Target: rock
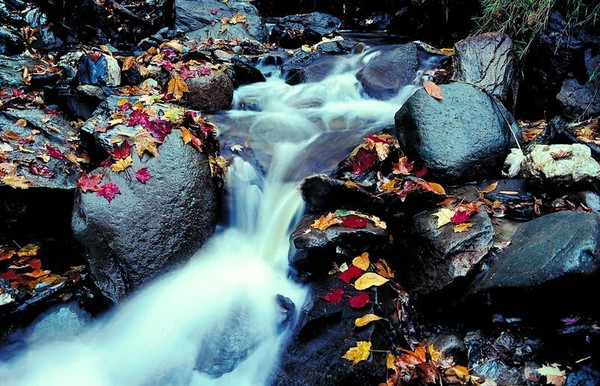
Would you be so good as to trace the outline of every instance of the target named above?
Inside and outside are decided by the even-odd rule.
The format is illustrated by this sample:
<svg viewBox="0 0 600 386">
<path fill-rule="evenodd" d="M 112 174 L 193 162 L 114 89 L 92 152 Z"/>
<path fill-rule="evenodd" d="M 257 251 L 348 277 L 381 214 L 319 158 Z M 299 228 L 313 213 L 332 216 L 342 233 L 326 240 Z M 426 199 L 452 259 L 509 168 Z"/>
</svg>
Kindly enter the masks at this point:
<svg viewBox="0 0 600 386">
<path fill-rule="evenodd" d="M 311 45 L 320 42 L 323 37 L 331 37 L 341 25 L 341 20 L 334 16 L 319 12 L 305 14 L 289 15 L 278 19 L 270 34 L 270 42 L 286 48 L 298 48 L 305 44 Z"/>
<path fill-rule="evenodd" d="M 185 33 L 189 38 L 201 41 L 207 38 L 230 40 L 231 38 L 250 39 L 256 40 L 260 42 L 266 42 L 268 37 L 267 29 L 260 16 L 257 9 L 247 0 L 231 0 L 224 2 L 217 0 L 180 0 L 176 2 L 176 16 L 175 27 Z M 223 17 L 234 18 L 238 12 L 246 21 L 234 24 L 226 23 L 226 30 L 220 33 L 222 26 L 221 20 Z"/>
<path fill-rule="evenodd" d="M 520 226 L 511 243 L 497 260 L 490 262 L 488 271 L 473 283 L 470 293 L 479 294 L 492 291 L 499 293 L 503 290 L 517 291 L 517 297 L 511 296 L 511 302 L 526 304 L 523 295 L 532 289 L 553 283 L 559 284 L 561 296 L 573 295 L 573 302 L 580 292 L 586 278 L 593 280 L 600 266 L 599 242 L 598 237 L 600 229 L 600 216 L 593 214 L 564 211 L 543 216 Z M 562 307 L 560 312 L 567 312 Z M 536 312 L 540 311 L 536 306 Z"/>
<path fill-rule="evenodd" d="M 23 52 L 25 45 L 22 37 L 18 34 L 10 30 L 4 26 L 0 26 L 0 55 L 13 55 L 18 54 Z"/>
<path fill-rule="evenodd" d="M 166 136 L 159 148 L 160 157 L 144 155 L 141 160 L 133 148 L 131 155 L 133 162 L 131 169 L 117 174 L 110 169 L 98 170 L 91 174 L 104 173 L 101 185 L 111 182 L 116 184 L 121 192 L 110 202 L 93 192 L 89 193 L 78 192 L 73 213 L 72 226 L 75 237 L 84 247 L 92 278 L 104 296 L 114 302 L 121 300 L 139 286 L 154 277 L 187 260 L 208 238 L 214 230 L 219 208 L 216 181 L 212 179 L 207 154 L 199 152 L 193 147 L 182 143 L 180 130 L 176 129 Z M 93 122 L 88 122 L 88 127 L 101 126 L 106 123 L 119 97 L 108 98 L 98 110 Z M 119 125 L 104 133 L 94 132 L 95 139 L 100 147 L 112 143 L 110 136 L 117 137 L 116 132 L 137 131 L 136 127 Z M 146 168 L 152 177 L 144 185 L 131 175 L 141 168 Z"/>
<path fill-rule="evenodd" d="M 417 54 L 417 46 L 413 42 L 396 46 L 384 46 L 379 49 L 380 53 L 355 75 L 361 84 L 366 94 L 372 98 L 385 100 L 395 97 L 401 88 L 408 85 L 418 85 L 420 81 L 417 77 L 417 72 L 419 65 Z"/>
<path fill-rule="evenodd" d="M 467 363 L 467 348 L 461 338 L 455 334 L 451 333 L 437 333 L 434 337 L 430 339 L 427 343 L 433 345 L 435 349 L 447 355 L 451 355 L 455 363 Z"/>
<path fill-rule="evenodd" d="M 371 14 L 366 18 L 359 21 L 357 27 L 358 29 L 366 31 L 384 31 L 388 29 L 391 24 L 392 16 L 385 12 L 377 12 Z"/>
<path fill-rule="evenodd" d="M 260 82 L 265 82 L 266 80 L 262 72 L 255 67 L 243 60 L 239 58 L 234 57 L 232 60 L 233 66 L 233 70 L 235 74 L 235 79 L 238 85 L 242 85 L 255 83 Z"/>
<path fill-rule="evenodd" d="M 455 83 L 440 86 L 444 100 L 438 100 L 428 95 L 424 89 L 420 89 L 412 95 L 395 115 L 396 133 L 403 150 L 409 158 L 428 165 L 428 178 L 448 183 L 455 183 L 483 179 L 499 174 L 505 159 L 514 143 L 516 137 L 521 139 L 521 132 L 512 115 L 503 107 L 501 103 L 473 86 L 462 83 Z"/>
<path fill-rule="evenodd" d="M 433 215 L 440 209 L 438 208 L 419 213 L 412 218 L 408 242 L 410 246 L 408 255 L 399 260 L 403 277 L 402 284 L 406 285 L 412 296 L 423 296 L 438 292 L 454 282 L 459 278 L 465 277 L 473 268 L 488 252 L 493 245 L 494 230 L 488 214 L 484 212 L 478 212 L 472 215 L 470 222 L 474 225 L 465 232 L 456 233 L 453 229 L 453 223 L 438 228 L 437 217 Z"/>
<path fill-rule="evenodd" d="M 386 230 L 376 226 L 369 220 L 364 228 L 347 228 L 342 225 L 334 225 L 324 230 L 315 229 L 310 226 L 321 214 L 313 215 L 307 214 L 300 221 L 290 237 L 292 246 L 290 251 L 289 260 L 290 266 L 296 270 L 295 274 L 303 280 L 315 274 L 330 271 L 333 261 L 347 260 L 359 255 L 364 252 L 374 253 L 388 247 L 389 235 Z"/>
<path fill-rule="evenodd" d="M 27 340 L 32 344 L 50 341 L 67 341 L 72 339 L 86 330 L 87 325 L 91 320 L 91 315 L 80 308 L 75 301 L 70 303 L 57 305 L 52 307 L 37 318 L 29 328 Z"/>
<path fill-rule="evenodd" d="M 26 67 L 33 70 L 36 64 L 42 64 L 41 62 L 33 58 L 17 56 L 11 57 L 0 55 L 0 89 L 5 90 L 26 88 L 27 86 L 23 81 L 22 76 L 24 67 Z"/>
<path fill-rule="evenodd" d="M 287 84 L 294 85 L 302 83 L 317 82 L 326 78 L 334 67 L 336 62 L 336 58 L 332 56 L 322 55 L 320 52 L 300 52 L 295 56 L 290 59 L 285 61 L 281 67 L 281 70 Z"/>
<path fill-rule="evenodd" d="M 524 175 L 532 182 L 537 185 L 547 187 L 561 187 L 559 188 L 571 187 L 575 184 L 580 184 L 598 181 L 600 177 L 600 164 L 592 158 L 590 148 L 585 145 L 579 144 L 574 144 L 570 145 L 536 145 L 531 148 L 529 153 L 525 157 L 524 162 Z M 558 158 L 553 158 L 564 154 L 564 157 Z"/>
<path fill-rule="evenodd" d="M 121 83 L 121 71 L 117 60 L 110 56 L 102 53 L 98 59 L 94 59 L 91 55 L 83 56 L 80 60 L 77 69 L 77 81 L 79 85 L 89 85 L 115 87 L 119 86 Z"/>
<path fill-rule="evenodd" d="M 338 39 L 317 44 L 317 51 L 324 54 L 329 55 L 341 55 L 345 54 L 352 53 L 354 49 L 358 43 L 354 41 Z"/>
<path fill-rule="evenodd" d="M 512 41 L 507 35 L 497 32 L 491 32 L 485 34 L 469 37 L 455 44 L 453 58 L 454 72 L 453 79 L 459 81 L 472 84 L 482 89 L 510 107 L 516 97 L 517 77 L 517 58 L 514 52 Z"/>
<path fill-rule="evenodd" d="M 211 75 L 198 75 L 185 79 L 189 92 L 185 97 L 189 102 L 190 106 L 194 109 L 202 111 L 211 111 L 226 110 L 230 108 L 233 98 L 234 85 L 229 77 L 224 72 L 216 70 L 211 70 Z"/>
<path fill-rule="evenodd" d="M 33 29 L 37 28 L 37 32 L 35 34 L 35 39 L 31 44 L 32 47 L 38 50 L 49 51 L 60 48 L 65 43 L 54 32 L 52 23 L 48 19 L 46 14 L 39 8 L 32 8 L 25 16 L 25 20 L 29 26 Z"/>
<path fill-rule="evenodd" d="M 569 78 L 565 79 L 556 97 L 559 102 L 564 115 L 575 118 L 579 120 L 600 115 L 600 81 L 596 72 L 600 65 L 600 54 L 592 55 L 592 49 L 587 49 L 584 56 L 586 71 L 586 75 L 583 79 L 583 82 L 575 78 Z"/>
<path fill-rule="evenodd" d="M 578 369 L 570 374 L 569 375 L 566 382 L 566 386 L 595 386 L 600 378 L 600 372 L 597 365 L 591 364 L 587 364 Z"/>
</svg>

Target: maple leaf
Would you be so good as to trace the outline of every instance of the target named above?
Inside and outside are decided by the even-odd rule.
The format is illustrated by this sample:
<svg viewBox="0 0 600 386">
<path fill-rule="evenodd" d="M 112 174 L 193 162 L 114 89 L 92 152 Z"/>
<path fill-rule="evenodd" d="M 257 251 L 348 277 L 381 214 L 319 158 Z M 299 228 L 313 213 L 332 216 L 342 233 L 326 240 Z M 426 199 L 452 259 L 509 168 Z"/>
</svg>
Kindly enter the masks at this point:
<svg viewBox="0 0 600 386">
<path fill-rule="evenodd" d="M 107 199 L 107 201 L 111 202 L 113 198 L 114 198 L 116 194 L 121 194 L 120 190 L 116 184 L 114 183 L 106 183 L 98 188 L 97 192 L 97 196 L 102 196 Z"/>
<path fill-rule="evenodd" d="M 115 172 L 119 172 L 124 170 L 131 166 L 132 164 L 132 158 L 133 157 L 129 156 L 127 158 L 121 159 L 118 160 L 111 165 L 111 169 Z"/>
<path fill-rule="evenodd" d="M 134 126 L 138 124 L 139 124 L 145 128 L 147 128 L 147 127 L 149 123 L 149 115 L 143 110 L 145 109 L 136 109 L 131 113 L 127 122 L 128 126 Z"/>
<path fill-rule="evenodd" d="M 181 99 L 184 93 L 189 91 L 188 87 L 183 78 L 178 76 L 177 76 L 170 79 L 168 83 L 168 93 L 172 94 L 176 101 L 177 100 Z"/>
<path fill-rule="evenodd" d="M 359 277 L 362 275 L 363 271 L 362 269 L 355 266 L 351 266 L 339 275 L 339 279 L 343 281 L 347 284 L 349 284 L 351 280 Z"/>
<path fill-rule="evenodd" d="M 216 10 L 218 9 L 211 9 L 210 12 L 212 15 L 216 15 L 218 11 Z"/>
<path fill-rule="evenodd" d="M 89 176 L 85 173 L 83 173 L 78 180 L 77 187 L 81 188 L 83 192 L 94 191 L 98 191 L 98 185 L 102 179 L 102 175 L 89 175 Z"/>
<path fill-rule="evenodd" d="M 146 150 L 147 151 L 154 156 L 157 157 L 159 156 L 158 148 L 158 144 L 157 140 L 150 135 L 147 131 L 141 130 L 136 136 L 134 143 L 136 147 L 136 152 L 141 159 L 143 154 Z"/>
<path fill-rule="evenodd" d="M 570 158 L 572 155 L 572 151 L 568 151 L 560 150 L 561 151 L 551 153 L 551 155 L 554 160 L 558 160 L 566 158 Z"/>
<path fill-rule="evenodd" d="M 123 60 L 122 71 L 126 71 L 133 67 L 133 66 L 135 62 L 135 58 L 132 56 L 128 56 L 130 57 L 127 57 Z"/>
<path fill-rule="evenodd" d="M 401 189 L 398 189 L 396 192 L 397 195 L 400 196 L 402 202 L 405 202 L 404 201 L 409 194 L 413 192 L 418 190 L 418 185 L 410 181 L 406 180 L 402 185 Z"/>
<path fill-rule="evenodd" d="M 422 180 L 417 180 L 416 182 L 419 187 L 425 191 L 429 191 L 437 194 L 444 195 L 446 194 L 445 189 L 439 184 Z"/>
<path fill-rule="evenodd" d="M 192 134 L 190 130 L 184 127 L 181 127 L 181 135 L 180 135 L 184 143 L 186 144 L 192 141 L 195 136 Z"/>
<path fill-rule="evenodd" d="M 361 292 L 361 293 L 349 299 L 349 304 L 352 308 L 359 309 L 363 307 L 368 303 L 370 302 L 370 300 L 369 295 L 363 292 Z"/>
<path fill-rule="evenodd" d="M 361 147 L 351 160 L 350 160 L 345 163 L 353 168 L 353 173 L 358 175 L 362 174 L 368 170 L 374 165 L 378 158 L 377 154 L 375 152 L 369 151 Z"/>
<path fill-rule="evenodd" d="M 547 383 L 557 386 L 563 386 L 566 381 L 566 376 L 565 372 L 559 369 L 556 364 L 550 365 L 546 365 L 536 370 L 539 374 L 546 377 Z"/>
<path fill-rule="evenodd" d="M 358 228 L 363 228 L 367 225 L 367 220 L 364 218 L 354 215 L 350 215 L 342 218 L 342 223 L 345 227 L 353 229 Z"/>
<path fill-rule="evenodd" d="M 40 259 L 33 259 L 29 261 L 28 264 L 32 269 L 37 270 L 41 269 L 42 264 Z"/>
<path fill-rule="evenodd" d="M 46 145 L 46 154 L 51 157 L 56 159 L 61 160 L 63 159 L 63 155 L 61 151 L 54 147 L 50 145 Z"/>
<path fill-rule="evenodd" d="M 414 161 L 409 163 L 407 157 L 401 157 L 398 163 L 393 163 L 393 174 L 409 175 L 413 169 L 414 165 Z"/>
<path fill-rule="evenodd" d="M 29 171 L 33 174 L 37 175 L 44 178 L 51 178 L 55 175 L 54 174 L 47 166 L 35 163 L 31 163 L 29 167 Z"/>
<path fill-rule="evenodd" d="M 465 222 L 453 226 L 455 227 L 453 228 L 455 233 L 459 233 L 467 231 L 469 228 L 473 226 L 473 223 Z"/>
<path fill-rule="evenodd" d="M 315 220 L 311 226 L 313 228 L 321 230 L 325 230 L 331 226 L 333 225 L 340 224 L 342 223 L 342 219 L 338 218 L 336 214 L 330 212 L 330 213 Z"/>
<path fill-rule="evenodd" d="M 229 24 L 233 24 L 242 23 L 246 22 L 246 17 L 241 15 L 239 12 L 235 15 L 235 16 L 228 21 Z"/>
<path fill-rule="evenodd" d="M 148 171 L 147 168 L 142 168 L 138 170 L 137 171 L 135 176 L 141 183 L 145 184 L 148 179 L 152 178 L 152 177 Z"/>
<path fill-rule="evenodd" d="M 28 244 L 19 249 L 20 250 L 16 253 L 20 257 L 30 257 L 35 256 L 39 253 L 40 247 L 34 244 Z"/>
<path fill-rule="evenodd" d="M 366 314 L 361 317 L 356 319 L 355 320 L 355 326 L 358 327 L 362 327 L 374 321 L 380 320 L 382 319 L 381 317 L 374 314 Z"/>
<path fill-rule="evenodd" d="M 446 208 L 442 208 L 437 212 L 432 215 L 436 217 L 437 217 L 437 228 L 439 228 L 451 222 L 451 219 L 454 215 L 454 211 L 451 210 Z"/>
<path fill-rule="evenodd" d="M 434 83 L 430 81 L 425 81 L 424 83 L 423 81 L 423 86 L 428 94 L 434 98 L 439 100 L 443 100 L 444 99 L 442 95 L 440 87 Z"/>
<path fill-rule="evenodd" d="M 498 182 L 499 184 L 498 180 L 497 182 L 491 184 L 487 186 L 487 187 L 480 191 L 480 193 L 489 193 L 495 190 L 498 186 Z"/>
<path fill-rule="evenodd" d="M 363 290 L 371 287 L 372 286 L 379 286 L 389 281 L 389 279 L 383 277 L 375 273 L 369 272 L 364 274 L 359 278 L 355 281 L 354 287 L 359 290 Z"/>
<path fill-rule="evenodd" d="M 370 352 L 371 346 L 371 342 L 365 341 L 357 341 L 357 346 L 349 349 L 341 358 L 353 361 L 353 365 L 355 365 L 361 361 L 368 359 Z"/>
<path fill-rule="evenodd" d="M 131 153 L 131 146 L 127 141 L 123 141 L 121 144 L 117 145 L 117 144 L 113 145 L 113 149 L 110 153 L 112 157 L 115 161 L 129 157 Z"/>
<path fill-rule="evenodd" d="M 454 211 L 454 215 L 451 218 L 451 222 L 456 225 L 464 223 L 469 221 L 471 216 L 474 212 L 469 210 L 462 210 L 459 208 Z"/>
<path fill-rule="evenodd" d="M 1 180 L 3 184 L 11 187 L 15 189 L 27 189 L 31 187 L 31 181 L 27 179 L 27 178 L 23 176 L 11 175 L 12 176 L 7 176 L 2 178 Z"/>
<path fill-rule="evenodd" d="M 414 175 L 414 176 L 418 178 L 422 178 L 427 172 L 427 164 L 424 164 L 421 169 L 415 172 Z"/>
<path fill-rule="evenodd" d="M 198 75 L 203 76 L 208 76 L 212 73 L 211 72 L 210 68 L 206 67 L 200 67 L 197 71 Z"/>
<path fill-rule="evenodd" d="M 170 121 L 160 119 L 156 119 L 149 122 L 147 129 L 154 137 L 161 141 L 169 134 L 171 133 L 172 129 L 172 125 Z"/>
<path fill-rule="evenodd" d="M 95 62 L 96 62 L 101 58 L 103 54 L 99 51 L 95 51 L 89 55 L 90 58 Z"/>
<path fill-rule="evenodd" d="M 341 302 L 344 291 L 338 288 L 335 288 L 325 295 L 321 296 L 322 299 L 330 303 L 331 304 L 336 304 L 340 302 Z"/>
<path fill-rule="evenodd" d="M 364 252 L 359 256 L 354 258 L 352 262 L 353 266 L 355 266 L 361 269 L 361 270 L 365 271 L 369 268 L 370 264 L 369 256 L 368 252 Z"/>
</svg>

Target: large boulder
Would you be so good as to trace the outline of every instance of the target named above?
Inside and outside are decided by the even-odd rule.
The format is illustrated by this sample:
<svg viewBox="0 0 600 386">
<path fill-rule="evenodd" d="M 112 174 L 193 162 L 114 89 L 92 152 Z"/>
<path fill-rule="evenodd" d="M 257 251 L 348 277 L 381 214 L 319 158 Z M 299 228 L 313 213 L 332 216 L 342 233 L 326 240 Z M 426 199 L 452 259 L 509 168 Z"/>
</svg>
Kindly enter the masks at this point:
<svg viewBox="0 0 600 386">
<path fill-rule="evenodd" d="M 326 78 L 334 68 L 336 61 L 335 56 L 325 55 L 320 52 L 314 52 L 299 52 L 293 57 L 283 63 L 281 69 L 282 73 L 287 84 L 294 85 L 302 83 L 318 82 Z"/>
<path fill-rule="evenodd" d="M 267 42 L 268 32 L 256 8 L 247 0 L 230 0 L 226 2 L 215 0 L 178 0 L 176 4 L 176 28 L 186 33 L 188 37 L 201 41 L 207 38 L 215 38 L 227 40 L 232 38 L 251 39 L 261 42 Z M 229 22 L 222 18 L 234 19 L 238 13 L 246 20 L 243 21 Z"/>
<path fill-rule="evenodd" d="M 233 100 L 234 86 L 230 77 L 222 71 L 212 70 L 209 75 L 197 75 L 185 80 L 189 90 L 186 98 L 189 102 L 190 106 L 194 109 L 202 111 L 213 111 L 229 109 Z"/>
<path fill-rule="evenodd" d="M 18 89 L 27 87 L 22 77 L 23 69 L 26 68 L 33 70 L 36 64 L 41 64 L 42 62 L 35 59 L 23 56 L 15 56 L 11 57 L 0 55 L 0 90 L 8 90 L 12 88 Z"/>
<path fill-rule="evenodd" d="M 472 84 L 484 90 L 504 103 L 512 103 L 516 97 L 517 77 L 517 58 L 514 52 L 512 40 L 507 35 L 497 32 L 493 32 L 470 37 L 458 42 L 454 46 L 455 53 L 453 57 L 454 63 L 454 79 L 460 81 Z"/>
<path fill-rule="evenodd" d="M 395 46 L 384 46 L 379 49 L 379 54 L 366 65 L 356 75 L 364 90 L 367 95 L 373 98 L 386 100 L 396 96 L 401 88 L 408 85 L 418 85 L 420 81 L 417 77 L 417 71 L 419 68 L 419 63 L 417 55 L 417 45 L 413 42 Z"/>
<path fill-rule="evenodd" d="M 136 144 L 130 152 L 132 166 L 118 173 L 109 168 L 99 168 L 90 174 L 103 176 L 99 186 L 114 183 L 120 192 L 110 201 L 94 192 L 81 192 L 77 195 L 72 221 L 73 230 L 76 238 L 85 248 L 90 270 L 95 283 L 106 298 L 116 302 L 153 277 L 186 260 L 205 242 L 212 233 L 216 223 L 219 205 L 216 181 L 212 178 L 208 151 L 201 152 L 189 144 L 184 144 L 179 130 L 175 127 L 172 132 L 166 135 L 160 145 L 158 157 L 152 157 L 146 151 L 140 158 Z M 119 125 L 103 132 L 94 131 L 94 127 L 103 127 L 110 118 L 111 107 L 115 107 L 116 101 L 112 96 L 101 105 L 96 115 L 85 129 L 91 129 L 99 146 L 110 149 L 114 140 L 122 133 L 139 131 L 139 127 Z M 145 167 L 151 178 L 143 183 L 137 179 L 138 171 Z"/>
<path fill-rule="evenodd" d="M 0 26 L 0 55 L 12 55 L 21 53 L 25 47 L 23 39 L 16 31 L 12 31 L 4 26 Z"/>
<path fill-rule="evenodd" d="M 597 72 L 600 67 L 600 54 L 592 55 L 592 49 L 587 49 L 584 54 L 585 70 L 585 75 L 583 79 L 571 78 L 565 79 L 556 97 L 564 115 L 579 119 L 596 116 L 600 114 L 600 80 Z"/>
<path fill-rule="evenodd" d="M 423 88 L 414 93 L 395 115 L 397 137 L 408 158 L 427 164 L 429 178 L 449 183 L 455 183 L 482 179 L 499 174 L 503 163 L 516 138 L 521 138 L 521 132 L 512 115 L 494 98 L 471 85 L 460 83 L 455 83 L 440 86 L 444 100 L 433 99 Z"/>
<path fill-rule="evenodd" d="M 341 25 L 341 20 L 334 16 L 319 12 L 314 12 L 307 14 L 289 15 L 278 19 L 270 34 L 270 42 L 274 43 L 286 48 L 297 48 L 305 44 L 311 45 L 320 42 L 323 37 L 331 37 Z"/>
</svg>

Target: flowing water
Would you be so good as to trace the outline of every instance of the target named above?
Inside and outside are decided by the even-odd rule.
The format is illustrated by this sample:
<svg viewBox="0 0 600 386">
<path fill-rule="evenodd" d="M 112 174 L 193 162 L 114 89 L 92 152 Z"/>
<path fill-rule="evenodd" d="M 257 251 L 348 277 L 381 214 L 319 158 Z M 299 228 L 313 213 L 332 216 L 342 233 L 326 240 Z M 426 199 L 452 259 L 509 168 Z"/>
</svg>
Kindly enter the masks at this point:
<svg viewBox="0 0 600 386">
<path fill-rule="evenodd" d="M 368 53 L 340 58 L 328 77 L 321 82 L 289 86 L 275 74 L 267 82 L 244 86 L 236 90 L 233 110 L 211 118 L 220 124 L 226 146 L 238 144 L 246 146 L 228 169 L 229 220 L 194 257 L 187 265 L 154 281 L 99 320 L 79 322 L 79 327 L 70 331 L 63 322 L 50 316 L 43 321 L 45 334 L 40 337 L 32 328 L 24 334 L 25 345 L 3 354 L 4 361 L 0 365 L 0 385 L 21 385 L 79 384 L 84 385 L 257 385 L 266 383 L 277 361 L 278 353 L 289 332 L 280 332 L 282 312 L 275 303 L 278 293 L 288 298 L 300 309 L 307 291 L 287 278 L 287 259 L 290 231 L 302 210 L 302 200 L 296 185 L 308 174 L 331 170 L 366 133 L 393 126 L 394 112 L 418 88 L 419 79 L 391 101 L 376 101 L 363 96 L 354 73 L 376 54 Z"/>
</svg>

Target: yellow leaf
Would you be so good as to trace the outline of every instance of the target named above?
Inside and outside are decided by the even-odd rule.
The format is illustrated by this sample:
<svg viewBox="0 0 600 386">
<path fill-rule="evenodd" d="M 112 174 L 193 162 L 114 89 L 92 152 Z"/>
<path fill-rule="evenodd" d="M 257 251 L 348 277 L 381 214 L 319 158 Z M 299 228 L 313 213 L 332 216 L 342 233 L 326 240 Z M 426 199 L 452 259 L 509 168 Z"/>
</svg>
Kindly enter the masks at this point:
<svg viewBox="0 0 600 386">
<path fill-rule="evenodd" d="M 364 252 L 359 256 L 353 259 L 352 264 L 357 267 L 365 271 L 369 268 L 370 263 L 369 256 L 368 252 Z"/>
<path fill-rule="evenodd" d="M 434 83 L 430 81 L 425 81 L 424 83 L 423 81 L 423 86 L 428 94 L 434 98 L 439 100 L 443 100 L 444 99 L 441 93 L 441 90 L 439 86 Z"/>
<path fill-rule="evenodd" d="M 427 347 L 430 357 L 433 361 L 437 361 L 440 357 L 440 352 L 436 350 L 432 344 L 431 344 L 427 346 Z"/>
<path fill-rule="evenodd" d="M 109 48 L 105 45 L 99 45 L 99 48 L 103 51 L 108 54 L 112 54 L 112 53 Z"/>
<path fill-rule="evenodd" d="M 227 29 L 227 25 L 226 24 L 222 24 L 219 30 L 219 34 L 220 34 L 224 33 Z"/>
<path fill-rule="evenodd" d="M 128 56 L 130 57 L 126 57 L 123 62 L 122 69 L 124 71 L 126 71 L 133 67 L 135 60 L 133 56 Z"/>
<path fill-rule="evenodd" d="M 31 187 L 31 181 L 26 178 L 27 177 L 14 175 L 12 176 L 7 176 L 2 178 L 2 183 L 15 189 L 27 189 Z"/>
<path fill-rule="evenodd" d="M 356 319 L 355 320 L 355 326 L 357 327 L 361 327 L 365 326 L 371 322 L 383 319 L 381 317 L 374 314 L 366 314 L 361 317 Z"/>
<path fill-rule="evenodd" d="M 228 21 L 230 25 L 231 24 L 234 24 L 246 22 L 246 17 L 243 16 L 238 12 L 235 16 Z"/>
<path fill-rule="evenodd" d="M 345 262 L 339 266 L 339 271 L 341 272 L 345 272 L 349 268 L 346 262 Z"/>
<path fill-rule="evenodd" d="M 325 230 L 331 226 L 334 225 L 343 223 L 341 219 L 337 217 L 335 213 L 330 212 L 326 216 L 322 216 L 318 219 L 316 219 L 310 227 L 315 228 L 321 230 Z"/>
<path fill-rule="evenodd" d="M 437 227 L 439 228 L 451 222 L 451 219 L 454 215 L 454 211 L 446 208 L 442 208 L 441 210 L 432 215 L 437 217 Z"/>
<path fill-rule="evenodd" d="M 386 358 L 386 367 L 391 370 L 398 371 L 398 368 L 395 363 L 395 357 L 393 354 L 389 353 Z"/>
<path fill-rule="evenodd" d="M 353 366 L 361 361 L 365 360 L 369 357 L 370 353 L 371 346 L 371 342 L 365 341 L 358 341 L 357 346 L 349 349 L 341 358 L 353 361 Z"/>
<path fill-rule="evenodd" d="M 15 123 L 16 126 L 24 127 L 27 126 L 27 121 L 24 119 L 18 119 Z"/>
<path fill-rule="evenodd" d="M 124 99 L 121 99 L 117 102 L 117 106 L 120 107 L 128 103 L 129 101 L 127 99 L 123 98 Z"/>
<path fill-rule="evenodd" d="M 385 229 L 387 228 L 387 224 L 378 217 L 376 216 L 367 216 L 367 218 L 373 222 L 375 226 L 381 228 L 381 229 Z"/>
<path fill-rule="evenodd" d="M 132 165 L 132 158 L 133 157 L 129 156 L 128 157 L 124 159 L 120 159 L 111 165 L 111 169 L 116 172 L 118 172 L 122 171 L 126 169 Z"/>
<path fill-rule="evenodd" d="M 389 281 L 389 279 L 383 277 L 375 273 L 368 272 L 364 274 L 355 281 L 354 287 L 358 290 L 363 290 L 371 287 L 372 286 L 379 286 Z"/>
<path fill-rule="evenodd" d="M 175 40 L 172 40 L 164 44 L 165 46 L 170 48 L 174 50 L 179 52 L 183 52 L 183 45 L 179 43 L 179 42 Z"/>
<path fill-rule="evenodd" d="M 40 248 L 40 247 L 34 244 L 28 244 L 24 246 L 16 253 L 20 257 L 30 257 L 35 256 L 37 255 Z"/>
<path fill-rule="evenodd" d="M 462 223 L 454 226 L 454 228 L 453 228 L 455 233 L 459 233 L 467 231 L 469 228 L 473 226 L 473 223 Z"/>
<path fill-rule="evenodd" d="M 156 141 L 146 130 L 141 130 L 136 137 L 134 143 L 136 147 L 136 151 L 139 157 L 141 158 L 144 152 L 147 151 L 157 158 L 159 154 Z"/>
<path fill-rule="evenodd" d="M 498 184 L 498 181 L 489 185 L 484 189 L 480 192 L 483 193 L 489 193 L 493 191 L 497 188 Z"/>
<path fill-rule="evenodd" d="M 46 154 L 38 154 L 37 157 L 38 158 L 42 159 L 45 163 L 49 162 L 51 157 Z"/>
<path fill-rule="evenodd" d="M 194 137 L 190 130 L 184 127 L 181 127 L 181 138 L 182 138 L 184 143 L 186 144 L 190 142 L 191 142 Z"/>
<path fill-rule="evenodd" d="M 453 56 L 454 54 L 454 49 L 448 48 L 442 48 L 441 50 L 444 55 L 449 56 Z"/>
<path fill-rule="evenodd" d="M 172 78 L 171 79 L 168 84 L 168 93 L 172 94 L 176 101 L 177 100 L 181 99 L 181 98 L 185 92 L 189 92 L 188 86 L 187 85 L 182 77 L 177 76 Z"/>
<path fill-rule="evenodd" d="M 546 377 L 547 384 L 551 384 L 557 386 L 563 386 L 566 381 L 566 376 L 565 372 L 556 367 L 556 363 L 552 365 L 546 365 L 536 370 L 539 374 Z"/>
</svg>

